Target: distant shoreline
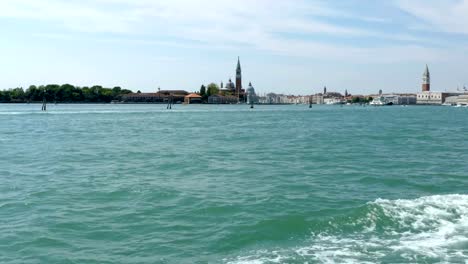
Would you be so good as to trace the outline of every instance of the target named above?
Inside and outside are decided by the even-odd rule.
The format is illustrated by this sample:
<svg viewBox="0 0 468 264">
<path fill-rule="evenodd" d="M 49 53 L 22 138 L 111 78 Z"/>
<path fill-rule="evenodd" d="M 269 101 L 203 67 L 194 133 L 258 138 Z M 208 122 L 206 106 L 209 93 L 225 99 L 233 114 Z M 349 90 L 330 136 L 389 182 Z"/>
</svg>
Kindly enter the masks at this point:
<svg viewBox="0 0 468 264">
<path fill-rule="evenodd" d="M 169 103 L 165 102 L 163 103 L 151 102 L 118 102 L 114 103 L 110 102 L 111 103 L 105 102 L 56 102 L 58 103 L 51 102 L 46 103 L 49 105 L 77 105 L 81 104 L 86 105 L 92 104 L 109 105 L 166 105 Z M 25 102 L 0 102 L 0 104 L 22 104 L 20 105 L 29 104 L 42 104 L 42 102 L 29 102 L 31 103 Z M 201 104 L 189 104 L 192 105 L 248 105 L 244 103 L 242 104 L 212 104 L 205 103 Z M 284 103 L 281 103 L 277 104 L 255 104 L 258 105 L 298 105 L 296 104 Z M 185 105 L 187 104 L 181 103 L 175 103 L 175 105 Z M 304 105 L 306 104 L 301 104 Z"/>
<path fill-rule="evenodd" d="M 48 102 L 47 105 L 167 105 L 167 102 L 163 103 L 147 102 L 119 102 L 115 103 L 109 102 L 111 103 L 105 102 L 59 102 L 55 103 L 51 102 Z M 372 107 L 376 107 L 381 108 L 379 107 L 404 106 L 445 106 L 440 104 L 420 104 L 400 105 L 394 104 L 396 105 L 375 106 L 367 104 L 353 104 L 349 105 L 343 104 L 313 104 L 313 106 L 357 106 Z M 41 105 L 43 102 L 29 102 L 31 103 L 23 102 L 0 102 L 0 105 L 26 105 L 30 104 L 37 105 Z M 296 104 L 288 103 L 268 104 L 258 103 L 254 105 L 263 106 L 267 106 L 296 105 L 307 106 L 310 104 Z M 242 104 L 211 104 L 206 103 L 202 104 L 190 104 L 191 105 L 207 105 L 211 106 L 228 105 L 248 105 L 244 103 Z M 177 105 L 189 105 L 189 104 L 179 103 L 174 104 Z"/>
</svg>

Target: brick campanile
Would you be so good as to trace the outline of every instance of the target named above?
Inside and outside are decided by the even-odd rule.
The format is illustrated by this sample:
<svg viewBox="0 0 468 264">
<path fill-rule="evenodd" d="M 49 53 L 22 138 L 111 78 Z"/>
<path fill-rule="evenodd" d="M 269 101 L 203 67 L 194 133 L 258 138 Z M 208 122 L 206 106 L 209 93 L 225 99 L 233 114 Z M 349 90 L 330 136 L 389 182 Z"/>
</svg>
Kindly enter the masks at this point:
<svg viewBox="0 0 468 264">
<path fill-rule="evenodd" d="M 238 60 L 236 72 L 236 90 L 237 94 L 240 94 L 242 90 L 242 75 L 240 61 L 240 57 L 238 57 Z"/>
<path fill-rule="evenodd" d="M 424 73 L 423 76 L 422 91 L 425 92 L 429 92 L 430 90 L 430 73 L 427 65 L 426 64 L 426 68 Z"/>
</svg>

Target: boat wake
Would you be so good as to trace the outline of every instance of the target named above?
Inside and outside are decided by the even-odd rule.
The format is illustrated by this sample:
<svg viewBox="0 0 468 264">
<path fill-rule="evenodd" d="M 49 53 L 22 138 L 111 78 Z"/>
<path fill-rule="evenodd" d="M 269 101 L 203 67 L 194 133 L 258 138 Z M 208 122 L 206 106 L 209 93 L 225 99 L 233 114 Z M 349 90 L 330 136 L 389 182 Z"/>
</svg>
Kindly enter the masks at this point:
<svg viewBox="0 0 468 264">
<path fill-rule="evenodd" d="M 437 195 L 410 200 L 391 200 L 379 199 L 360 208 L 351 215 L 338 219 L 330 220 L 328 229 L 312 235 L 309 240 L 294 248 L 284 249 L 263 250 L 224 261 L 231 264 L 252 263 L 341 263 L 374 263 L 378 262 L 393 263 L 454 263 L 464 263 L 468 256 L 468 195 Z"/>
</svg>

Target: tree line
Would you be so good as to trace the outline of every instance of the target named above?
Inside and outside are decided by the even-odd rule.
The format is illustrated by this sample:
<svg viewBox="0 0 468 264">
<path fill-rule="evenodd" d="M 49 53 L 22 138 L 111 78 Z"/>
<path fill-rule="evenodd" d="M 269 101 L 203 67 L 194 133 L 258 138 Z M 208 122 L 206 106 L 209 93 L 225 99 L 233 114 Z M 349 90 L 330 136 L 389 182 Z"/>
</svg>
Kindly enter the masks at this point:
<svg viewBox="0 0 468 264">
<path fill-rule="evenodd" d="M 49 102 L 66 103 L 108 103 L 115 100 L 120 101 L 123 95 L 131 93 L 133 92 L 130 90 L 120 88 L 122 87 L 106 88 L 101 86 L 83 87 L 79 87 L 69 84 L 59 85 L 54 84 L 38 86 L 32 85 L 25 90 L 22 88 L 16 88 L 0 91 L 0 103 L 19 103 L 42 102 L 44 98 Z"/>
<path fill-rule="evenodd" d="M 220 93 L 219 92 L 220 89 L 218 85 L 214 83 L 210 83 L 208 86 L 202 85 L 199 92 L 200 96 L 202 96 L 202 100 L 203 102 L 207 102 L 209 97 L 212 95 L 216 95 Z"/>
</svg>

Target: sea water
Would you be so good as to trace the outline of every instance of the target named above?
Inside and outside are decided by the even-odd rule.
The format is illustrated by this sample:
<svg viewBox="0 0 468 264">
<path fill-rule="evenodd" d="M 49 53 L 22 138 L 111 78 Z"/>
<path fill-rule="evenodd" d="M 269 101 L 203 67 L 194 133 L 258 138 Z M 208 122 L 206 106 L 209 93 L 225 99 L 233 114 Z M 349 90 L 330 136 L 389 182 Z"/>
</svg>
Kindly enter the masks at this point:
<svg viewBox="0 0 468 264">
<path fill-rule="evenodd" d="M 3 104 L 0 108 L 0 263 L 327 263 L 465 263 L 468 258 L 468 108 L 412 106 L 408 107 L 316 106 L 257 106 L 254 110 L 244 105 L 175 105 L 171 111 L 164 105 L 49 105 L 47 112 L 41 112 L 38 104 L 21 105 Z"/>
</svg>

